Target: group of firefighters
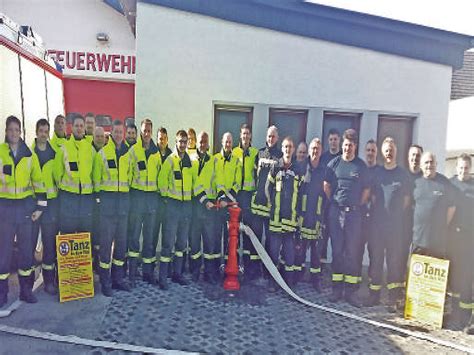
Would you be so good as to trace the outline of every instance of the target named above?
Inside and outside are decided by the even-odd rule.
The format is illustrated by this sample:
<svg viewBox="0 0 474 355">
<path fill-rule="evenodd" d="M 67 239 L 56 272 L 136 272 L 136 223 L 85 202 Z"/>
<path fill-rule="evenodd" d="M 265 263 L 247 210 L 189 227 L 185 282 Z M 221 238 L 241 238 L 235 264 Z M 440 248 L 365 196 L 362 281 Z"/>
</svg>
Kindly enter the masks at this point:
<svg viewBox="0 0 474 355">
<path fill-rule="evenodd" d="M 258 149 L 251 145 L 252 135 L 251 126 L 241 125 L 239 141 L 235 148 L 231 133 L 224 133 L 220 153 L 209 153 L 209 135 L 205 132 L 178 130 L 173 151 L 168 146 L 167 130 L 162 127 L 158 129 L 157 142 L 152 139 L 153 125 L 150 119 L 141 120 L 138 132 L 136 125 L 114 120 L 109 138 L 101 127 L 96 127 L 94 115 L 74 116 L 70 138 L 66 134 L 66 120 L 61 114 L 55 118 L 53 135 L 50 140 L 50 124 L 45 118 L 37 121 L 35 143 L 29 148 L 21 138 L 21 121 L 12 115 L 6 119 L 5 143 L 0 145 L 0 308 L 7 303 L 8 283 L 15 240 L 18 249 L 17 260 L 21 300 L 30 303 L 38 302 L 32 291 L 34 279 L 34 254 L 40 229 L 43 248 L 42 269 L 46 293 L 57 294 L 56 257 L 56 234 L 91 232 L 95 270 L 99 276 L 102 294 L 109 297 L 117 290 L 129 291 L 135 286 L 137 277 L 164 290 L 169 289 L 168 278 L 181 285 L 189 284 L 183 273 L 188 262 L 192 281 L 199 281 L 202 269 L 205 282 L 218 283 L 227 250 L 227 207 L 236 202 L 242 210 L 242 222 L 251 227 L 281 271 L 287 284 L 292 287 L 301 279 L 306 267 L 315 291 L 321 292 L 321 267 L 327 260 L 328 240 L 331 245 L 332 292 L 329 297 L 330 302 L 345 301 L 356 307 L 379 305 L 385 264 L 387 268 L 388 309 L 395 310 L 402 304 L 407 262 L 410 252 L 451 259 L 451 290 L 460 297 L 454 308 L 456 317 L 465 324 L 469 323 L 473 310 L 472 283 L 474 180 L 470 177 L 471 157 L 463 154 L 457 160 L 457 175 L 450 180 L 436 172 L 436 156 L 415 144 L 408 149 L 408 171 L 398 165 L 397 144 L 393 138 L 387 136 L 379 146 L 371 139 L 365 146 L 365 161 L 357 156 L 357 131 L 347 129 L 341 137 L 338 131 L 330 130 L 327 139 L 329 150 L 323 153 L 321 139 L 315 138 L 296 147 L 291 137 L 285 137 L 280 144 L 277 126 L 268 127 L 265 147 Z M 249 239 L 244 236 L 241 250 L 245 281 L 250 283 L 265 276 L 271 293 L 277 290 L 277 284 L 263 272 L 260 258 Z M 357 291 L 362 278 L 362 260 L 367 245 L 369 259 L 369 298 L 361 299 Z M 379 147 L 383 164 L 376 164 Z"/>
</svg>

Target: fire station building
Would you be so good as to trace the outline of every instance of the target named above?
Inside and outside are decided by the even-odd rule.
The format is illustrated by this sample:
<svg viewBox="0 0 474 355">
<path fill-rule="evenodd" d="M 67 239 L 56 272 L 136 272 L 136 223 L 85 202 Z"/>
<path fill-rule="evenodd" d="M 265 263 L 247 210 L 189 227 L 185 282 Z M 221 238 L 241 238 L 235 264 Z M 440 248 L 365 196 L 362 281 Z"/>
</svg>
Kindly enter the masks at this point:
<svg viewBox="0 0 474 355">
<path fill-rule="evenodd" d="M 404 163 L 409 143 L 418 143 L 435 152 L 442 166 L 444 159 L 452 70 L 462 66 L 463 52 L 473 46 L 472 37 L 436 29 L 300 1 L 274 0 L 207 1 L 163 0 L 143 0 L 137 3 L 136 30 L 137 35 L 136 102 L 136 118 L 150 117 L 157 125 L 164 125 L 170 132 L 191 127 L 210 132 L 215 151 L 220 149 L 220 136 L 230 130 L 236 140 L 241 123 L 247 122 L 253 126 L 253 146 L 264 146 L 266 128 L 272 124 L 278 125 L 281 136 L 292 135 L 296 142 L 325 136 L 330 128 L 344 129 L 352 127 L 360 131 L 359 141 L 361 145 L 371 138 L 379 140 L 390 134 L 398 141 L 400 163 Z"/>
<path fill-rule="evenodd" d="M 125 7 L 121 6 L 118 0 L 66 0 L 31 1 L 27 0 L 3 0 L 0 11 L 19 24 L 32 29 L 32 37 L 42 37 L 35 40 L 48 51 L 50 57 L 56 61 L 58 68 L 63 74 L 65 112 L 69 115 L 69 120 L 76 113 L 84 114 L 90 111 L 96 115 L 97 124 L 108 128 L 114 119 L 134 118 L 135 102 L 135 70 L 136 64 L 134 28 L 130 26 L 125 15 Z M 41 117 L 39 112 L 35 120 Z"/>
</svg>

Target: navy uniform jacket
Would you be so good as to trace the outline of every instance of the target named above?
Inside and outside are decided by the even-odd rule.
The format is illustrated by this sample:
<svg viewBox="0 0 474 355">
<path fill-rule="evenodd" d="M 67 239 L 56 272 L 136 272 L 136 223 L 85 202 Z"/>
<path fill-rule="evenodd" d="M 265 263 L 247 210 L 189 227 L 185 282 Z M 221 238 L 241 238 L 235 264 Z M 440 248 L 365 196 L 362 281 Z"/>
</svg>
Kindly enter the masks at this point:
<svg viewBox="0 0 474 355">
<path fill-rule="evenodd" d="M 455 196 L 456 210 L 451 225 L 454 230 L 462 235 L 468 241 L 474 242 L 474 179 L 472 178 L 466 181 L 461 181 L 456 177 L 449 179 L 456 189 L 456 198 Z"/>
<path fill-rule="evenodd" d="M 454 187 L 444 175 L 437 173 L 435 177 L 431 179 L 420 177 L 415 180 L 413 195 L 415 205 L 414 210 L 413 243 L 416 247 L 428 249 L 438 255 L 442 255 L 446 252 L 448 228 L 447 221 L 447 214 L 448 208 L 455 205 L 455 191 Z"/>
<path fill-rule="evenodd" d="M 362 194 L 365 189 L 370 187 L 370 182 L 368 176 L 368 169 L 364 161 L 357 157 L 349 162 L 344 161 L 340 155 L 329 162 L 326 171 L 325 181 L 331 185 L 331 202 L 340 207 L 357 207 L 361 205 Z"/>
</svg>

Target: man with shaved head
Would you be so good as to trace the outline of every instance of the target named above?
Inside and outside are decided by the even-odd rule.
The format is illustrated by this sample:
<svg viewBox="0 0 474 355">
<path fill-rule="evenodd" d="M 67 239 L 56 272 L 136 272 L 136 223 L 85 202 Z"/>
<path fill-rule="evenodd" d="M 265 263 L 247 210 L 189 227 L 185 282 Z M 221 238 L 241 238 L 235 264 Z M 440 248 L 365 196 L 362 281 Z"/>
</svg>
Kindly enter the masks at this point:
<svg viewBox="0 0 474 355">
<path fill-rule="evenodd" d="M 101 149 L 102 149 L 106 142 L 105 132 L 103 127 L 96 127 L 94 130 L 93 143 L 94 147 L 97 152 Z"/>
<path fill-rule="evenodd" d="M 455 211 L 455 192 L 454 188 L 447 178 L 436 171 L 437 164 L 436 157 L 432 152 L 426 152 L 422 154 L 420 164 L 422 175 L 415 180 L 413 195 L 415 205 L 414 214 L 412 252 L 418 254 L 427 255 L 444 258 L 446 254 L 448 226 L 452 219 Z"/>
</svg>

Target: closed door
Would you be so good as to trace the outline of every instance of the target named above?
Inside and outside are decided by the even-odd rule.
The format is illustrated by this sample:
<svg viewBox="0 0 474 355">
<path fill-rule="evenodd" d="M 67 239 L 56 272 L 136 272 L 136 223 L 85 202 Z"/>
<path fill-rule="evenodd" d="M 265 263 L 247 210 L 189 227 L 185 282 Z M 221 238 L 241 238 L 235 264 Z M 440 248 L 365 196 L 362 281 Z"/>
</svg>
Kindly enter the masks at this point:
<svg viewBox="0 0 474 355">
<path fill-rule="evenodd" d="M 251 126 L 253 109 L 252 107 L 230 106 L 225 106 L 215 105 L 214 139 L 213 152 L 216 153 L 222 148 L 221 143 L 222 137 L 224 133 L 229 132 L 232 134 L 233 140 L 233 145 L 237 146 L 239 142 L 240 130 L 241 125 L 245 123 Z"/>
<path fill-rule="evenodd" d="M 306 140 L 307 114 L 308 114 L 307 110 L 298 110 L 276 109 L 270 109 L 269 116 L 269 125 L 275 125 L 278 129 L 280 139 L 279 144 L 281 147 L 281 140 L 289 135 L 294 141 L 295 147 L 301 142 Z"/>
<path fill-rule="evenodd" d="M 359 136 L 360 121 L 362 114 L 358 113 L 354 113 L 334 112 L 324 111 L 323 131 L 323 135 L 322 139 L 324 152 L 329 149 L 328 144 L 328 134 L 331 129 L 336 129 L 339 133 L 341 137 L 341 145 L 342 143 L 342 136 L 345 130 L 350 129 L 356 130 Z"/>
<path fill-rule="evenodd" d="M 377 138 L 379 150 L 384 139 L 388 136 L 392 137 L 394 139 L 397 146 L 397 164 L 408 169 L 408 163 L 407 159 L 409 147 L 412 143 L 413 133 L 413 124 L 416 117 L 402 116 L 396 116 L 380 115 L 378 121 L 378 129 Z M 377 159 L 378 164 L 383 164 L 382 156 L 379 152 Z"/>
</svg>

